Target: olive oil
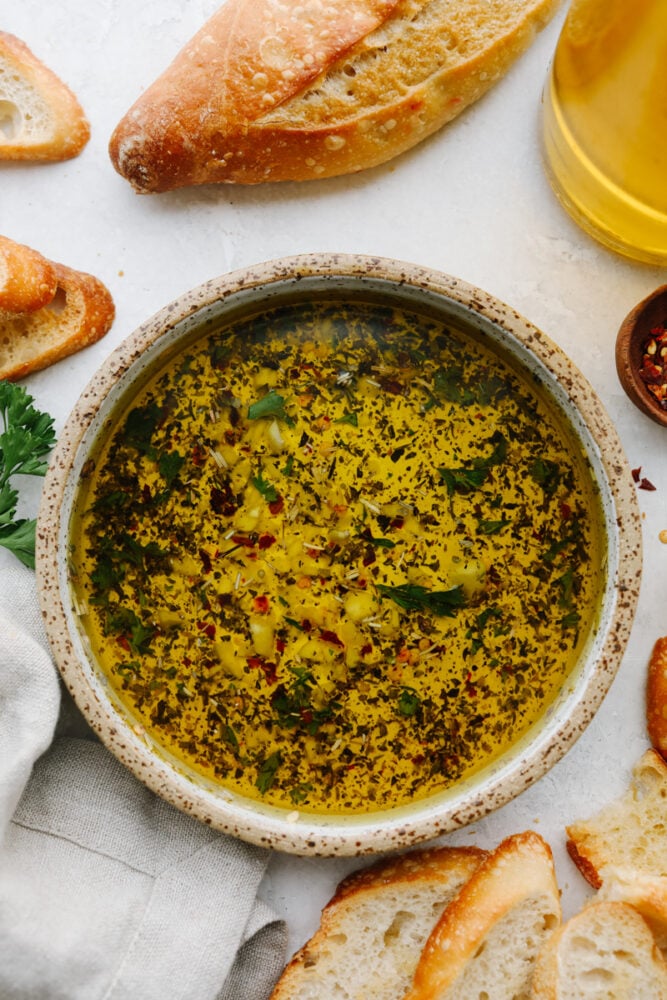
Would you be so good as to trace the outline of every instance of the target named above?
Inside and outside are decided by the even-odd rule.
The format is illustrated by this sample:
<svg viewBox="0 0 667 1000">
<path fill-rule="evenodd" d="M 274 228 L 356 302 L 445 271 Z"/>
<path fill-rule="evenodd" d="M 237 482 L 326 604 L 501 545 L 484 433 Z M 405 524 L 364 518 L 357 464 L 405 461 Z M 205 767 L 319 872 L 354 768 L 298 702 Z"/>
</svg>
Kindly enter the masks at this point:
<svg viewBox="0 0 667 1000">
<path fill-rule="evenodd" d="M 498 756 L 540 718 L 561 688 L 596 620 L 602 552 L 599 500 L 587 461 L 546 395 L 482 342 L 432 319 L 387 308 L 327 301 L 284 307 L 207 335 L 157 371 L 115 423 L 82 484 L 71 561 L 82 622 L 102 669 L 135 718 L 163 747 L 193 768 L 238 792 L 289 808 L 352 813 L 404 804 L 448 787 Z"/>
<path fill-rule="evenodd" d="M 621 253 L 650 262 L 667 262 L 667 89 L 664 78 L 667 55 L 667 5 L 661 0 L 573 0 L 561 33 L 543 97 L 543 138 L 546 167 L 555 192 L 576 221 L 604 244 Z"/>
</svg>

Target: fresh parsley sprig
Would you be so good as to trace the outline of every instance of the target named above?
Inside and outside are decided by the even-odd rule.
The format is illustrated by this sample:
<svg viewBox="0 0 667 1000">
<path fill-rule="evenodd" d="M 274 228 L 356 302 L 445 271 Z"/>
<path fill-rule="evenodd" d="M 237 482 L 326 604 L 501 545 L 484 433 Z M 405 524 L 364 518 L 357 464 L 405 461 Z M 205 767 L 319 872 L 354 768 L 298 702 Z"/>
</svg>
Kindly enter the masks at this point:
<svg viewBox="0 0 667 1000">
<path fill-rule="evenodd" d="M 16 518 L 19 493 L 13 482 L 13 478 L 18 475 L 43 476 L 47 469 L 46 457 L 56 443 L 53 418 L 33 407 L 33 399 L 22 387 L 10 382 L 0 381 L 0 422 L 2 429 L 0 436 L 0 545 L 12 551 L 17 558 L 31 569 L 35 567 L 35 537 L 36 519 Z"/>
<path fill-rule="evenodd" d="M 453 617 L 458 609 L 465 604 L 465 596 L 462 586 L 456 586 L 444 591 L 431 591 L 420 585 L 407 583 L 395 587 L 379 584 L 377 588 L 381 595 L 392 600 L 400 607 L 408 611 L 429 611 L 436 616 Z"/>
</svg>

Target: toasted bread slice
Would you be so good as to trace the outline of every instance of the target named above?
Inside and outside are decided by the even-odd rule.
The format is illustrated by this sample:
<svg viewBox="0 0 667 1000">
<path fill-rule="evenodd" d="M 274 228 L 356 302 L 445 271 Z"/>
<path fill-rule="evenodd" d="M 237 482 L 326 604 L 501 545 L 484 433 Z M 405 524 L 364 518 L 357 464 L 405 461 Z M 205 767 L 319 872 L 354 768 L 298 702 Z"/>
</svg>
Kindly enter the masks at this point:
<svg viewBox="0 0 667 1000">
<path fill-rule="evenodd" d="M 325 5 L 265 0 L 227 0 L 124 116 L 111 137 L 109 150 L 114 167 L 140 192 L 160 192 L 187 185 L 227 182 L 250 184 L 268 181 L 318 179 L 357 171 L 383 163 L 419 143 L 483 95 L 510 67 L 556 10 L 561 0 L 356 0 L 329 0 Z"/>
<path fill-rule="evenodd" d="M 571 857 L 589 883 L 598 890 L 611 869 L 623 869 L 651 877 L 667 877 L 667 763 L 654 749 L 648 749 L 633 768 L 633 777 L 629 789 L 620 799 L 610 804 L 589 820 L 578 821 L 567 827 L 568 842 L 567 846 Z"/>
<path fill-rule="evenodd" d="M 57 279 L 55 269 L 51 263 L 37 251 L 0 235 L 0 309 L 12 312 L 30 312 L 41 308 L 51 302 L 57 290 Z"/>
<path fill-rule="evenodd" d="M 648 733 L 652 746 L 667 760 L 667 637 L 659 637 L 655 644 L 649 661 L 646 696 L 646 713 Z"/>
<path fill-rule="evenodd" d="M 20 379 L 86 347 L 101 338 L 111 327 L 115 313 L 114 304 L 111 295 L 103 283 L 93 276 L 56 263 L 52 263 L 56 279 L 56 292 L 47 304 L 35 310 L 19 312 L 0 308 L 0 378 L 12 381 Z"/>
<path fill-rule="evenodd" d="M 90 135 L 89 124 L 78 100 L 66 84 L 36 57 L 22 40 L 6 32 L 0 32 L 0 159 L 61 161 L 78 155 L 87 143 Z"/>
<path fill-rule="evenodd" d="M 322 912 L 320 927 L 315 934 L 294 956 L 274 989 L 271 1000 L 326 1000 L 339 996 L 351 1000 L 401 1000 L 410 983 L 422 947 L 444 908 L 484 859 L 486 853 L 478 849 L 445 847 L 419 850 L 381 862 L 352 874 L 339 885 L 334 896 Z"/>
<path fill-rule="evenodd" d="M 589 905 L 565 923 L 546 943 L 537 960 L 532 985 L 531 1000 L 667 1000 L 667 966 L 645 921 L 630 905 L 616 902 L 598 902 Z"/>
<path fill-rule="evenodd" d="M 505 839 L 485 860 L 446 909 L 427 942 L 418 963 L 412 988 L 404 1000 L 470 1000 L 474 997 L 488 997 L 494 1000 L 527 1000 L 536 956 L 550 935 L 561 925 L 560 897 L 550 848 L 538 834 L 528 831 Z"/>
</svg>

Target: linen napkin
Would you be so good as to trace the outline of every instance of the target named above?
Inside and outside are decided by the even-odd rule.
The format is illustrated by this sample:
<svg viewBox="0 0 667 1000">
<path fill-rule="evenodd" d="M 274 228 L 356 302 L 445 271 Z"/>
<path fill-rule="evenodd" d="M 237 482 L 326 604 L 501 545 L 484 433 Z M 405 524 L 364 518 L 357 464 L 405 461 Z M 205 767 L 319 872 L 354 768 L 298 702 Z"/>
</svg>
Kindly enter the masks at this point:
<svg viewBox="0 0 667 1000">
<path fill-rule="evenodd" d="M 16 1000 L 266 1000 L 284 965 L 287 929 L 256 896 L 268 859 L 268 852 L 213 831 L 165 803 L 136 780 L 99 742 L 68 697 L 50 657 L 38 607 L 34 574 L 22 566 L 0 564 L 0 999 Z"/>
</svg>

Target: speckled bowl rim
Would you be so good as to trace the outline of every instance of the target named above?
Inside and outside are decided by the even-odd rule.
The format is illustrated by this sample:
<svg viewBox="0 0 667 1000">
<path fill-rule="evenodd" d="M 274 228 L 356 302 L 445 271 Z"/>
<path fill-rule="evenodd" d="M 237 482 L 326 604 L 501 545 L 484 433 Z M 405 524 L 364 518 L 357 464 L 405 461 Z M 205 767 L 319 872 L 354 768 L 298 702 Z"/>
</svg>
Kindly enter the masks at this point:
<svg viewBox="0 0 667 1000">
<path fill-rule="evenodd" d="M 568 750 L 589 724 L 614 679 L 628 640 L 637 603 L 642 565 L 640 515 L 626 459 L 615 429 L 592 387 L 557 345 L 516 311 L 465 281 L 431 269 L 386 258 L 320 252 L 268 261 L 211 279 L 172 302 L 139 327 L 105 361 L 84 390 L 63 428 L 46 476 L 37 527 L 37 582 L 47 635 L 63 680 L 89 724 L 114 755 L 151 789 L 184 812 L 217 829 L 254 844 L 300 855 L 349 856 L 383 852 L 419 843 L 474 822 L 511 800 L 546 773 Z M 81 445 L 113 395 L 113 389 L 169 336 L 245 295 L 269 297 L 306 279 L 328 289 L 358 284 L 365 290 L 387 289 L 411 297 L 409 305 L 418 311 L 420 297 L 433 298 L 456 317 L 503 343 L 543 380 L 559 400 L 588 454 L 601 487 L 610 560 L 601 623 L 578 672 L 539 728 L 498 762 L 452 790 L 399 809 L 362 815 L 322 816 L 283 810 L 244 799 L 188 773 L 154 752 L 144 737 L 122 718 L 84 653 L 72 610 L 67 569 L 68 508 L 87 448 Z"/>
</svg>

